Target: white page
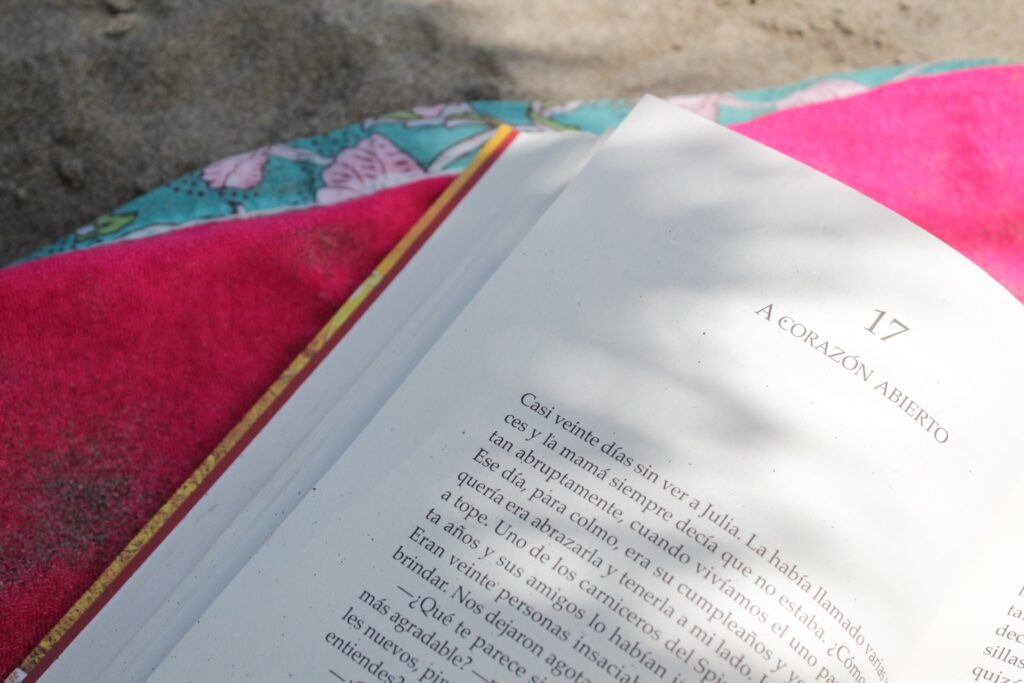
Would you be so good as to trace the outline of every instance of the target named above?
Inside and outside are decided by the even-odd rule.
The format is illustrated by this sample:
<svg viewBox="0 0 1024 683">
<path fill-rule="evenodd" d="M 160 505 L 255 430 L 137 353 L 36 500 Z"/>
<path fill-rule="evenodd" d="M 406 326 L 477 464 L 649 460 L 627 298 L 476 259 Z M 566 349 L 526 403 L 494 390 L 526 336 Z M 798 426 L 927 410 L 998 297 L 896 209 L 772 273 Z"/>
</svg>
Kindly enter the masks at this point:
<svg viewBox="0 0 1024 683">
<path fill-rule="evenodd" d="M 463 199 L 398 276 L 209 491 L 42 676 L 41 681 L 123 682 L 143 680 L 295 505 L 352 440 L 400 382 L 585 162 L 598 140 L 586 132 L 561 135 L 520 133 L 478 182 L 475 192 Z M 513 205 L 508 205 L 503 186 L 516 181 L 520 190 Z"/>
<path fill-rule="evenodd" d="M 771 151 L 654 99 L 645 99 L 528 235 L 340 459 L 163 662 L 151 681 L 266 680 L 705 681 L 961 681 L 1014 673 L 1023 593 L 1020 422 L 1024 312 L 1011 296 L 965 259 L 921 230 L 849 189 Z"/>
</svg>

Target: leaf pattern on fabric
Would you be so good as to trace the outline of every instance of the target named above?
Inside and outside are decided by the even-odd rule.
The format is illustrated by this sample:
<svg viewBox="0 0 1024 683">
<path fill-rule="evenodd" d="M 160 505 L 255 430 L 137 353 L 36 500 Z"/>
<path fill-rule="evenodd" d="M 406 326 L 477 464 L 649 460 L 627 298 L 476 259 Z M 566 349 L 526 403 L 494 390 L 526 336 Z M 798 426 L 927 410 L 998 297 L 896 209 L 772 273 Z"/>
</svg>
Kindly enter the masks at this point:
<svg viewBox="0 0 1024 683">
<path fill-rule="evenodd" d="M 325 166 L 331 164 L 333 160 L 316 153 L 310 150 L 298 148 L 283 144 L 278 144 L 269 148 L 270 154 L 275 157 L 295 162 L 307 162 Z"/>
<path fill-rule="evenodd" d="M 372 193 L 378 190 L 407 182 L 425 175 L 425 171 L 414 158 L 402 151 L 384 135 L 374 134 L 352 147 L 342 150 L 322 174 L 324 186 L 317 191 L 316 198 L 318 204 L 330 204 Z"/>
<path fill-rule="evenodd" d="M 866 92 L 872 88 L 854 80 L 829 78 L 816 82 L 805 88 L 800 89 L 782 98 L 776 102 L 776 108 L 781 109 L 818 103 L 848 97 Z"/>
<path fill-rule="evenodd" d="M 587 101 L 578 99 L 565 102 L 550 102 L 538 100 L 532 101 L 529 108 L 529 111 L 544 117 L 549 118 L 558 115 L 568 114 L 579 110 Z"/>
<path fill-rule="evenodd" d="M 486 119 L 467 102 L 458 102 L 424 106 L 415 106 L 408 110 L 396 111 L 382 116 L 365 119 L 362 124 L 365 130 L 383 123 L 398 123 L 410 128 L 429 126 L 442 126 L 450 128 L 458 125 L 479 124 Z"/>
</svg>

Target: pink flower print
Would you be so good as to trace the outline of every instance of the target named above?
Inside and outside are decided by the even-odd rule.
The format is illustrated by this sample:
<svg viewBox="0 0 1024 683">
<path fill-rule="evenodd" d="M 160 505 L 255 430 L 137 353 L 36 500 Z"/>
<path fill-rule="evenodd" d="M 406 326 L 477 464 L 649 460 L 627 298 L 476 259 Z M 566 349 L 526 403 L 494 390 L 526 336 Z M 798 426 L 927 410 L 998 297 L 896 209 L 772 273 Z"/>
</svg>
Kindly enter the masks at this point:
<svg viewBox="0 0 1024 683">
<path fill-rule="evenodd" d="M 442 123 L 449 126 L 465 122 L 467 116 L 474 120 L 479 118 L 474 109 L 466 102 L 424 106 L 412 106 L 412 111 L 417 118 L 407 123 L 408 126 L 436 125 Z"/>
<path fill-rule="evenodd" d="M 668 101 L 681 108 L 713 121 L 717 119 L 720 102 L 722 96 L 721 92 L 704 94 L 670 97 Z"/>
<path fill-rule="evenodd" d="M 459 102 L 425 106 L 415 106 L 408 110 L 397 111 L 382 116 L 365 119 L 362 124 L 364 129 L 368 129 L 378 124 L 389 123 L 398 123 L 411 128 L 415 127 L 443 125 L 450 128 L 457 125 L 472 124 L 479 124 L 483 118 L 468 102 Z"/>
<path fill-rule="evenodd" d="M 265 147 L 245 153 L 231 156 L 208 165 L 202 172 L 202 179 L 212 188 L 251 189 L 257 186 L 262 180 L 266 164 L 269 157 L 270 148 Z"/>
<path fill-rule="evenodd" d="M 317 191 L 316 199 L 319 204 L 330 204 L 373 193 L 379 190 L 404 183 L 424 175 L 424 171 L 415 159 L 399 149 L 387 138 L 379 134 L 374 134 L 352 147 L 342 150 L 321 175 L 325 186 Z"/>
</svg>

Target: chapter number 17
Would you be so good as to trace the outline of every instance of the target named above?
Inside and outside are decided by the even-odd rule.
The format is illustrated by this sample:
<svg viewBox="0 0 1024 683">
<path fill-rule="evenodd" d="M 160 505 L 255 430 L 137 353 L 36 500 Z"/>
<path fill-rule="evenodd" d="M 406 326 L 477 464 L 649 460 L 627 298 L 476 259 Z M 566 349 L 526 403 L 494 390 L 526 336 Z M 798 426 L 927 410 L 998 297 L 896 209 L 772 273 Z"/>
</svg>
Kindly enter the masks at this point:
<svg viewBox="0 0 1024 683">
<path fill-rule="evenodd" d="M 879 338 L 884 342 L 906 332 L 911 328 L 892 316 L 888 316 L 888 326 L 883 326 L 882 330 L 875 331 L 886 317 L 888 312 L 878 309 L 874 309 L 877 314 L 872 323 L 864 329 L 873 335 L 878 335 L 885 330 L 890 332 Z"/>
</svg>

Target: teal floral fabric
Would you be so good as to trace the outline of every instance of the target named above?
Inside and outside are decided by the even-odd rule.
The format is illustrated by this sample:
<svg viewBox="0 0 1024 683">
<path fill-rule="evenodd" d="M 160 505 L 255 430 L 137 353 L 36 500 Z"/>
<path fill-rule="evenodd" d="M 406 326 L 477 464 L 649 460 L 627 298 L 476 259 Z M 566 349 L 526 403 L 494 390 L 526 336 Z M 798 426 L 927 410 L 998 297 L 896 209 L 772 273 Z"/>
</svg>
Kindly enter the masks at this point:
<svg viewBox="0 0 1024 683">
<path fill-rule="evenodd" d="M 626 99 L 600 99 L 559 103 L 532 101 L 476 101 L 416 107 L 394 112 L 292 142 L 267 146 L 220 160 L 140 196 L 56 242 L 30 255 L 29 259 L 120 240 L 135 239 L 179 229 L 210 220 L 278 211 L 339 202 L 433 175 L 451 175 L 463 168 L 499 125 L 508 124 L 524 131 L 582 130 L 599 133 L 621 121 L 634 102 Z M 676 104 L 725 125 L 739 123 L 783 109 L 855 95 L 898 80 L 991 64 L 994 60 L 968 60 L 876 68 L 815 78 L 776 87 L 668 98 Z"/>
</svg>

